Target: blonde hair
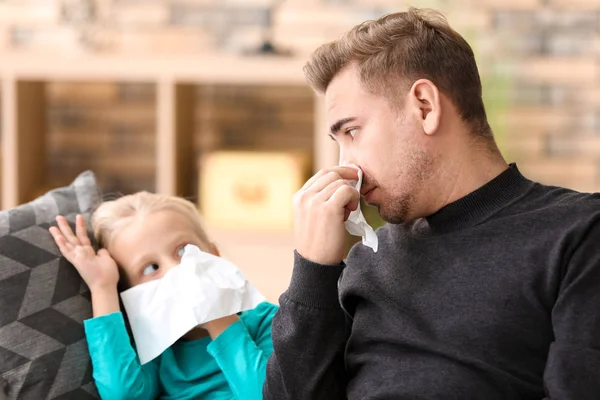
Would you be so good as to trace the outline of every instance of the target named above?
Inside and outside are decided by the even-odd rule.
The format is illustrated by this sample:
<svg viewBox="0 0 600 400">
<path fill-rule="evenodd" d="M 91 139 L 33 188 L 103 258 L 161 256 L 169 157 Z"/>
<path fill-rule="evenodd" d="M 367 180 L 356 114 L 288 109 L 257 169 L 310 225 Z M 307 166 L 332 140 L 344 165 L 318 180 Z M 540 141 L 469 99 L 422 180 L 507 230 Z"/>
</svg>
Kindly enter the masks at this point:
<svg viewBox="0 0 600 400">
<path fill-rule="evenodd" d="M 316 50 L 304 68 L 305 75 L 310 86 L 317 92 L 324 93 L 335 76 L 348 64 L 356 63 L 361 81 L 369 92 L 383 95 L 390 100 L 393 105 L 397 104 L 401 92 L 408 90 L 414 81 L 423 78 L 431 80 L 440 90 L 448 96 L 456 107 L 462 119 L 472 125 L 473 131 L 484 136 L 491 137 L 491 130 L 488 123 L 482 97 L 482 86 L 473 51 L 464 38 L 450 27 L 444 15 L 439 12 L 428 9 L 419 9 L 410 7 L 407 12 L 399 12 L 386 15 L 376 20 L 365 22 L 356 26 L 337 40 L 323 45 Z"/>
<path fill-rule="evenodd" d="M 135 218 L 144 217 L 154 212 L 166 210 L 176 212 L 183 216 L 191 222 L 199 238 L 203 244 L 210 246 L 210 242 L 205 230 L 203 220 L 194 204 L 189 201 L 179 197 L 142 191 L 134 194 L 124 196 L 114 200 L 104 202 L 96 209 L 91 218 L 91 223 L 95 239 L 100 247 L 107 247 L 116 233 L 122 228 L 128 224 Z"/>
</svg>

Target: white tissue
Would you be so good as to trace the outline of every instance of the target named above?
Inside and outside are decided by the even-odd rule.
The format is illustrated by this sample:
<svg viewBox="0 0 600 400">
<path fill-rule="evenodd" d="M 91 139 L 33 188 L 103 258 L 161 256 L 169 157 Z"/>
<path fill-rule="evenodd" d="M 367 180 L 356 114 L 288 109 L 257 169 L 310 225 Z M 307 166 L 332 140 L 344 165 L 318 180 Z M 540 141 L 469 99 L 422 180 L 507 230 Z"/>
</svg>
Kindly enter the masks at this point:
<svg viewBox="0 0 600 400">
<path fill-rule="evenodd" d="M 180 265 L 169 270 L 162 278 L 135 286 L 121 293 L 121 297 L 131 326 L 139 358 L 142 365 L 150 361 L 161 354 L 175 342 L 198 325 L 223 317 L 254 308 L 265 300 L 261 293 L 248 282 L 240 270 L 226 259 L 201 251 L 197 246 L 186 245 Z"/>
<path fill-rule="evenodd" d="M 346 230 L 353 235 L 362 237 L 362 243 L 366 246 L 371 247 L 375 253 L 378 249 L 378 238 L 372 227 L 368 224 L 361 210 L 360 203 L 356 210 L 352 211 L 345 223 Z M 348 181 L 348 183 L 360 192 L 362 182 L 363 174 L 361 169 L 354 165 L 349 164 L 345 166 L 356 168 L 358 171 L 358 181 Z"/>
</svg>

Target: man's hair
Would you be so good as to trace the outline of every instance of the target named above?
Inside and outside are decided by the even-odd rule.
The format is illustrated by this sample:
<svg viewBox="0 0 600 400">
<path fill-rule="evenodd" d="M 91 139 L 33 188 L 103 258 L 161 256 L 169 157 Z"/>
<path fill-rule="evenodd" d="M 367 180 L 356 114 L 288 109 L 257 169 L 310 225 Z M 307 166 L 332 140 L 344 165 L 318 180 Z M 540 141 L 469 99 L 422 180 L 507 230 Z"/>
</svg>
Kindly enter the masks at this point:
<svg viewBox="0 0 600 400">
<path fill-rule="evenodd" d="M 361 82 L 370 93 L 384 95 L 393 105 L 398 104 L 401 95 L 410 88 L 415 81 L 422 78 L 429 79 L 453 102 L 463 120 L 469 124 L 474 133 L 491 138 L 491 130 L 488 124 L 482 97 L 482 86 L 473 51 L 464 38 L 450 27 L 444 15 L 434 10 L 410 8 L 405 12 L 392 13 L 375 20 L 359 24 L 335 41 L 323 45 L 316 50 L 304 68 L 309 85 L 317 92 L 324 93 L 335 76 L 346 66 L 351 63 L 357 64 Z"/>
</svg>

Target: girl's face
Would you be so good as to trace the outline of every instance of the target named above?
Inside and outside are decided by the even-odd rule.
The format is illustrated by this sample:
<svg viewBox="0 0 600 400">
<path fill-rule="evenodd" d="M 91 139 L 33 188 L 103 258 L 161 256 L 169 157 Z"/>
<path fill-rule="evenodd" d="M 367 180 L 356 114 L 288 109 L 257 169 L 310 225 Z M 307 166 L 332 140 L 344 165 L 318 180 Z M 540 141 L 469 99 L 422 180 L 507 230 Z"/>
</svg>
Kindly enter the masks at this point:
<svg viewBox="0 0 600 400">
<path fill-rule="evenodd" d="M 191 222 L 178 212 L 167 210 L 155 211 L 144 218 L 137 218 L 117 232 L 111 240 L 108 250 L 124 273 L 127 286 L 131 287 L 143 283 L 163 277 L 170 269 L 180 264 L 185 245 L 189 244 L 196 245 L 203 251 L 218 255 L 216 248 L 211 244 L 203 242 L 198 236 Z"/>
</svg>

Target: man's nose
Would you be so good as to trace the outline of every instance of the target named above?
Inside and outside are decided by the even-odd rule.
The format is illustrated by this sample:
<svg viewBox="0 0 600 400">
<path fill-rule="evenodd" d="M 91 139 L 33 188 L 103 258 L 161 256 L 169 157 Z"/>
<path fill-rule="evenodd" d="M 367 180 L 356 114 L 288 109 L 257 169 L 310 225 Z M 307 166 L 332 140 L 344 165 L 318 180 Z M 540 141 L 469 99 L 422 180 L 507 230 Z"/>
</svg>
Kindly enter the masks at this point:
<svg viewBox="0 0 600 400">
<path fill-rule="evenodd" d="M 350 154 L 350 152 L 344 149 L 340 146 L 339 156 L 340 155 L 339 161 L 339 165 L 341 165 L 356 164 Z"/>
</svg>

